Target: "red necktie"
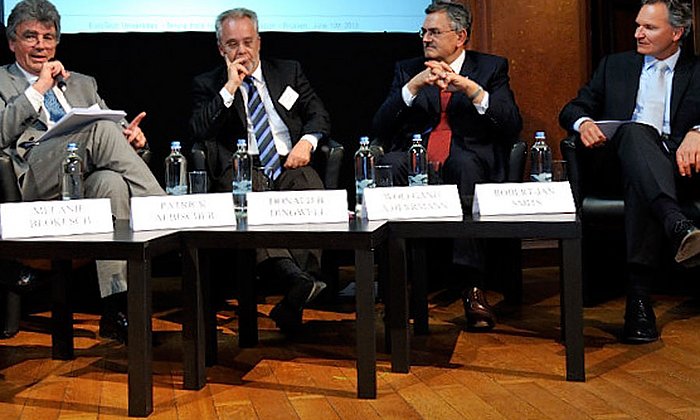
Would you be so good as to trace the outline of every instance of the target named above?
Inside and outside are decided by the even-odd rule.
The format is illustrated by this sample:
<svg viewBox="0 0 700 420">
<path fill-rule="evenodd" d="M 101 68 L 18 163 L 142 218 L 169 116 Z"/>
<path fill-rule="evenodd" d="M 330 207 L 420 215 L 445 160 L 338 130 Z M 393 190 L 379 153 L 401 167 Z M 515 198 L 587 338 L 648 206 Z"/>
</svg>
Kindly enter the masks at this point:
<svg viewBox="0 0 700 420">
<path fill-rule="evenodd" d="M 449 154 L 452 134 L 449 126 L 446 112 L 447 106 L 453 93 L 445 90 L 440 92 L 440 108 L 441 106 L 440 121 L 430 134 L 427 148 L 428 162 L 438 162 L 442 164 L 447 158 Z"/>
</svg>

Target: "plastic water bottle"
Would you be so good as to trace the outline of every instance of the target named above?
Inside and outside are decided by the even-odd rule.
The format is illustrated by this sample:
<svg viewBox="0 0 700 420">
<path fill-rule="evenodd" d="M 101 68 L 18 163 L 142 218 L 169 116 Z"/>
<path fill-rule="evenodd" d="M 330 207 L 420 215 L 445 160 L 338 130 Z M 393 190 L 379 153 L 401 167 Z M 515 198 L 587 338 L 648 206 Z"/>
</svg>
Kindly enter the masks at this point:
<svg viewBox="0 0 700 420">
<path fill-rule="evenodd" d="M 535 142 L 531 149 L 531 181 L 544 182 L 552 182 L 552 152 L 546 141 L 545 131 L 537 131 L 535 134 Z"/>
<path fill-rule="evenodd" d="M 360 147 L 354 156 L 356 188 L 356 204 L 355 211 L 356 217 L 363 217 L 362 210 L 364 191 L 365 188 L 373 188 L 375 185 L 375 159 L 369 148 L 369 137 L 360 137 Z"/>
<path fill-rule="evenodd" d="M 66 147 L 66 155 L 62 165 L 61 184 L 61 194 L 62 200 L 71 200 L 83 198 L 83 162 L 81 158 L 77 153 L 78 148 L 76 143 L 68 143 Z"/>
<path fill-rule="evenodd" d="M 165 177 L 166 193 L 169 195 L 183 195 L 187 194 L 187 163 L 186 159 L 181 153 L 181 145 L 179 141 L 173 141 L 171 144 L 171 153 L 165 158 Z"/>
<path fill-rule="evenodd" d="M 428 185 L 428 168 L 427 153 L 422 144 L 422 140 L 420 134 L 414 134 L 411 147 L 410 147 L 408 152 L 409 156 L 409 163 L 408 186 L 421 186 Z"/>
<path fill-rule="evenodd" d="M 246 193 L 252 192 L 252 162 L 250 156 L 247 151 L 247 140 L 243 139 L 237 139 L 237 151 L 233 154 L 232 161 L 232 191 L 235 213 L 241 215 L 247 213 L 247 206 Z"/>
</svg>

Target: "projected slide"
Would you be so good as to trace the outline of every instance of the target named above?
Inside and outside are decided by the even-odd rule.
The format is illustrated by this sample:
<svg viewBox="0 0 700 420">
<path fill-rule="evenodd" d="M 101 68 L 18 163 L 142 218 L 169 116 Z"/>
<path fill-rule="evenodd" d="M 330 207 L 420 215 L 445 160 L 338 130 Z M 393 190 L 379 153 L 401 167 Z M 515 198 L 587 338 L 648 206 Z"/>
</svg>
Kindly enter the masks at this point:
<svg viewBox="0 0 700 420">
<path fill-rule="evenodd" d="M 430 0 L 257 0 L 251 1 L 208 0 L 53 0 L 62 17 L 62 33 L 96 32 L 148 32 L 213 31 L 215 17 L 221 12 L 232 7 L 248 7 L 259 15 L 260 31 L 305 32 L 309 31 L 332 32 L 417 32 L 424 18 L 423 10 Z M 4 13 L 5 21 L 18 0 L 4 0 Z"/>
</svg>

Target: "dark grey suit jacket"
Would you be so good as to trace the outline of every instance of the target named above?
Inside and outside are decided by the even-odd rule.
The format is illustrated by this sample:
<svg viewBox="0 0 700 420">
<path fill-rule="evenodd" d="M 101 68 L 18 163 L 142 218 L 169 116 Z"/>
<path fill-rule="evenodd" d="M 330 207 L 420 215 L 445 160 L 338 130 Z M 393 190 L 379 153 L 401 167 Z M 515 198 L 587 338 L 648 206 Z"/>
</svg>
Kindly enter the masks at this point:
<svg viewBox="0 0 700 420">
<path fill-rule="evenodd" d="M 193 84 L 193 111 L 189 126 L 191 139 L 195 142 L 204 142 L 207 147 L 207 161 L 210 173 L 214 181 L 214 190 L 224 191 L 231 189 L 231 156 L 236 147 L 236 140 L 240 138 L 247 139 L 247 124 L 243 100 L 240 90 L 236 92 L 233 104 L 230 108 L 226 108 L 219 93 L 227 80 L 226 68 L 222 65 L 195 78 Z M 289 130 L 293 145 L 305 134 L 318 133 L 325 137 L 330 134 L 330 118 L 318 96 L 314 92 L 299 63 L 295 61 L 281 60 L 261 60 L 262 72 L 275 109 Z M 288 85 L 300 95 L 289 111 L 278 102 Z"/>
<path fill-rule="evenodd" d="M 562 109 L 559 117 L 560 125 L 573 134 L 573 125 L 580 117 L 589 117 L 595 120 L 629 120 L 632 116 L 635 107 L 644 57 L 633 50 L 608 56 L 602 59 L 591 80 L 579 90 L 578 95 Z M 700 123 L 700 63 L 697 57 L 688 57 L 681 54 L 675 68 L 672 88 L 670 113 L 671 137 L 670 148 L 677 148 L 685 135 L 690 129 Z"/>
<path fill-rule="evenodd" d="M 467 50 L 466 55 L 460 74 L 473 80 L 485 89 L 490 94 L 489 107 L 484 115 L 479 114 L 472 102 L 461 92 L 453 94 L 447 108 L 448 121 L 452 132 L 452 141 L 461 144 L 464 148 L 474 151 L 487 166 L 492 180 L 501 182 L 505 177 L 505 156 L 522 128 L 522 119 L 509 85 L 508 66 L 507 60 L 501 57 Z M 425 143 L 428 133 L 437 126 L 440 116 L 439 89 L 434 86 L 425 87 L 418 94 L 411 107 L 407 107 L 401 96 L 401 90 L 406 83 L 425 68 L 425 58 L 421 57 L 397 62 L 390 93 L 375 115 L 373 125 L 375 134 L 387 149 L 393 151 L 406 151 L 410 147 L 413 134 L 422 134 Z"/>
</svg>

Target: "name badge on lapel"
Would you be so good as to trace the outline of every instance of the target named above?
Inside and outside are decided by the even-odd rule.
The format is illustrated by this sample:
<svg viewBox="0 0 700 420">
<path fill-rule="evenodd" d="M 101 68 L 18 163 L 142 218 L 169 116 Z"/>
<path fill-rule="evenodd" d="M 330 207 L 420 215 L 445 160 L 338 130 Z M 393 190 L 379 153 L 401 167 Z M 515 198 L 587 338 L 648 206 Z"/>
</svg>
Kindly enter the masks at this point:
<svg viewBox="0 0 700 420">
<path fill-rule="evenodd" d="M 291 86 L 287 86 L 283 93 L 280 97 L 278 101 L 287 111 L 291 110 L 291 109 L 297 100 L 299 95 Z"/>
</svg>

